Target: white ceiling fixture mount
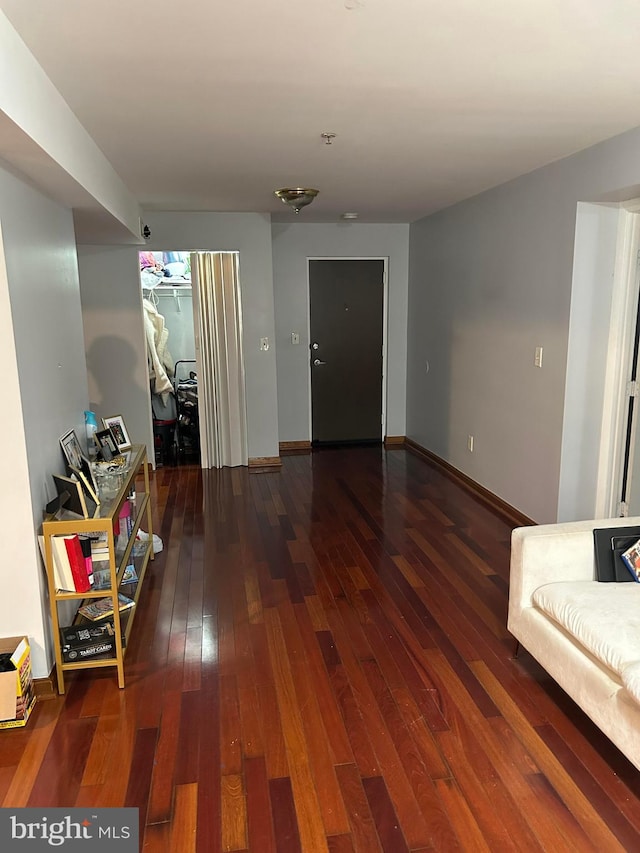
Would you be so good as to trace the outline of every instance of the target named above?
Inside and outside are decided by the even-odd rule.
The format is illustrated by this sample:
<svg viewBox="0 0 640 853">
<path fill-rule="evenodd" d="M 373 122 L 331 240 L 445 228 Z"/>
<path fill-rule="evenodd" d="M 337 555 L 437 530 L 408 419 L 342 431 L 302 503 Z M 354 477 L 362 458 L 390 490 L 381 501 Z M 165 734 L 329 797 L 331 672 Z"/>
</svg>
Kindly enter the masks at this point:
<svg viewBox="0 0 640 853">
<path fill-rule="evenodd" d="M 298 188 L 283 188 L 275 191 L 275 194 L 282 202 L 290 207 L 298 214 L 302 208 L 310 204 L 320 192 L 316 189 L 310 188 Z"/>
</svg>

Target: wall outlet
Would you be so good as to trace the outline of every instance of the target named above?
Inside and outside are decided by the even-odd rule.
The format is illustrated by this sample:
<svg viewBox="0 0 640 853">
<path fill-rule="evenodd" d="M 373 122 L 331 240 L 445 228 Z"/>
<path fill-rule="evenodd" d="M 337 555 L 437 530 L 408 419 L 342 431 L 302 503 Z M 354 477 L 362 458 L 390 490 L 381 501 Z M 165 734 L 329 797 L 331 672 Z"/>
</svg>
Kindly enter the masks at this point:
<svg viewBox="0 0 640 853">
<path fill-rule="evenodd" d="M 474 450 L 474 436 L 472 435 L 468 435 L 467 446 L 469 452 L 473 452 Z"/>
</svg>

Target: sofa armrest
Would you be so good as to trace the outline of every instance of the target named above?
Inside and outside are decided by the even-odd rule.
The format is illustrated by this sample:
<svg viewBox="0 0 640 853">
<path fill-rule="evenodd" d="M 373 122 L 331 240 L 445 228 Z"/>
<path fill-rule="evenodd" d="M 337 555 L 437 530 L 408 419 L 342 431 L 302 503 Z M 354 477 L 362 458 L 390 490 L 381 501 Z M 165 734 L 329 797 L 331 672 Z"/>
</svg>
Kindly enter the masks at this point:
<svg viewBox="0 0 640 853">
<path fill-rule="evenodd" d="M 595 580 L 595 557 L 593 533 L 594 528 L 640 525 L 640 517 L 591 520 L 515 528 L 512 532 L 509 597 L 509 626 L 513 625 L 523 609 L 532 605 L 532 595 L 540 585 L 560 581 Z"/>
</svg>

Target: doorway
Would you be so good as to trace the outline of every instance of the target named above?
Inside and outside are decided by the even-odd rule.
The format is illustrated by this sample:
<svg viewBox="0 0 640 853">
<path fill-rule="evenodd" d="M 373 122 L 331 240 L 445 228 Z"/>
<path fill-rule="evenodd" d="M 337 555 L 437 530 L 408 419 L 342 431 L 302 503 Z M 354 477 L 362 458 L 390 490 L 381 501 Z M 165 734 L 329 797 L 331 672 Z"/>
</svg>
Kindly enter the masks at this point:
<svg viewBox="0 0 640 853">
<path fill-rule="evenodd" d="M 246 407 L 241 329 L 241 302 L 238 252 L 150 252 L 139 252 L 143 310 L 150 384 L 150 393 L 156 463 L 199 462 L 204 468 L 247 465 Z"/>
<path fill-rule="evenodd" d="M 633 340 L 633 349 L 628 368 L 628 379 L 625 392 L 625 422 L 620 492 L 617 513 L 622 516 L 636 516 L 640 514 L 640 449 L 638 445 L 640 434 L 638 427 L 639 404 L 638 393 L 640 373 L 640 300 L 638 296 L 640 292 L 640 252 L 636 260 L 636 273 L 634 290 L 636 298 L 636 313 Z"/>
<path fill-rule="evenodd" d="M 602 411 L 595 508 L 595 512 L 580 517 L 605 518 L 640 514 L 640 455 L 638 421 L 639 408 L 638 393 L 640 334 L 640 200 L 632 200 L 621 205 L 616 241 L 615 262 L 611 272 L 611 294 L 609 308 L 608 337 L 605 341 L 606 363 L 603 394 L 599 407 Z"/>
<path fill-rule="evenodd" d="M 384 433 L 384 346 L 386 303 L 386 259 L 309 259 L 309 272 L 311 407 L 311 433 L 313 446 L 338 444 L 381 443 Z"/>
<path fill-rule="evenodd" d="M 143 311 L 149 369 L 151 407 L 156 465 L 200 461 L 198 388 L 195 357 L 194 311 L 190 253 L 179 251 L 139 252 L 141 285 L 143 294 Z"/>
</svg>

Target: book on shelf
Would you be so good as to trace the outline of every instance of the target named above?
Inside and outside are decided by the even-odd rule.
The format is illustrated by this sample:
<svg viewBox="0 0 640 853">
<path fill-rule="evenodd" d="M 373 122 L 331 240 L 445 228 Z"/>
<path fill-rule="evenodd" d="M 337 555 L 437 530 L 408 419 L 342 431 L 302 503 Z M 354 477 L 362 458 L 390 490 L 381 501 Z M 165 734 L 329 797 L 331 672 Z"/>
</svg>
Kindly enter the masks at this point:
<svg viewBox="0 0 640 853">
<path fill-rule="evenodd" d="M 107 654 L 111 657 L 115 654 L 115 635 L 96 643 L 91 643 L 85 646 L 71 647 L 63 647 L 61 650 L 63 661 L 67 663 L 73 663 L 79 660 L 84 660 Z"/>
<path fill-rule="evenodd" d="M 128 564 L 124 570 L 121 581 L 122 584 L 133 583 L 138 582 L 138 576 L 134 564 Z"/>
<path fill-rule="evenodd" d="M 114 604 L 112 598 L 109 596 L 104 598 L 88 602 L 77 609 L 79 614 L 92 621 L 97 621 L 113 615 L 114 611 Z M 133 607 L 135 602 L 122 594 L 118 594 L 119 611 L 122 612 Z"/>
<path fill-rule="evenodd" d="M 60 537 L 64 543 L 71 568 L 75 588 L 76 592 L 85 592 L 91 589 L 93 578 L 88 572 L 86 560 L 82 550 L 81 540 L 78 534 L 72 534 Z"/>
<path fill-rule="evenodd" d="M 94 562 L 94 590 L 100 590 L 109 589 L 111 586 L 111 571 L 109 561 L 100 561 L 98 562 Z"/>
<path fill-rule="evenodd" d="M 56 552 L 54 548 L 53 541 L 51 541 L 51 550 L 54 578 L 54 583 L 57 590 L 74 592 L 75 589 L 69 563 L 66 559 L 66 552 L 64 564 L 60 565 Z M 46 568 L 45 538 L 43 534 L 39 534 L 38 539 L 43 561 Z M 64 572 L 68 570 L 68 575 Z"/>
<path fill-rule="evenodd" d="M 93 564 L 90 539 L 86 535 L 80 534 L 78 535 L 86 571 L 91 588 L 94 584 L 93 569 Z"/>
<path fill-rule="evenodd" d="M 83 555 L 80 540 L 77 534 L 65 536 L 51 536 L 51 547 L 53 556 L 55 581 L 57 589 L 79 592 L 87 592 L 91 587 L 91 579 L 87 572 L 87 564 Z"/>
<path fill-rule="evenodd" d="M 108 561 L 94 563 L 94 590 L 107 589 L 111 588 L 111 570 Z M 126 566 L 121 579 L 120 584 L 124 584 L 133 583 L 138 581 L 138 576 L 134 564 Z"/>
<path fill-rule="evenodd" d="M 107 641 L 115 634 L 112 622 L 105 622 L 107 623 L 83 625 L 73 625 L 60 628 L 60 636 L 62 648 L 78 648 Z"/>
<path fill-rule="evenodd" d="M 109 558 L 109 549 L 107 544 L 98 543 L 94 544 L 92 541 L 91 546 L 91 553 L 94 560 L 98 561 Z"/>
<path fill-rule="evenodd" d="M 89 531 L 84 534 L 91 540 L 92 550 L 108 550 L 108 544 L 107 533 L 104 529 L 99 531 Z"/>
<path fill-rule="evenodd" d="M 626 550 L 622 552 L 621 556 L 631 575 L 634 581 L 640 582 L 640 538 Z"/>
</svg>

